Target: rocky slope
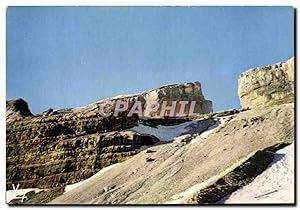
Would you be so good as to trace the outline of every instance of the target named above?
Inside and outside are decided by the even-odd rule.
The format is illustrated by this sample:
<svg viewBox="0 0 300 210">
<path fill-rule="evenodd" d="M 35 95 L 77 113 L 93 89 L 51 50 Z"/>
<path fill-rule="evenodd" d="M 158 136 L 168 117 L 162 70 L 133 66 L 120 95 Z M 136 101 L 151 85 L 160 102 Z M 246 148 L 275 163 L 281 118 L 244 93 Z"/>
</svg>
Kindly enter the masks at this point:
<svg viewBox="0 0 300 210">
<path fill-rule="evenodd" d="M 294 92 L 294 57 L 288 60 L 288 61 L 262 67 L 254 68 L 247 71 L 240 76 L 239 81 L 238 90 L 238 94 L 240 98 L 242 108 L 254 108 L 258 106 L 264 105 L 277 100 L 282 100 L 289 97 L 293 96 Z"/>
<path fill-rule="evenodd" d="M 269 151 L 275 151 L 272 149 L 294 142 L 294 131 L 293 104 L 284 104 L 266 108 L 250 110 L 233 115 L 229 115 L 228 121 L 218 127 L 209 135 L 205 137 L 198 135 L 192 137 L 188 136 L 168 144 L 151 147 L 151 152 L 144 151 L 126 161 L 119 164 L 93 179 L 55 199 L 51 203 L 55 204 L 76 203 L 103 204 L 142 204 L 177 203 L 209 203 L 216 202 L 228 194 L 251 181 L 257 174 L 253 173 L 257 171 L 262 172 L 272 161 Z M 253 156 L 257 151 L 262 151 L 259 157 L 254 160 L 254 165 L 233 179 L 228 177 L 221 181 L 220 179 Z M 234 180 L 234 187 L 229 188 Z M 235 179 L 241 177 L 240 182 Z M 252 173 L 253 177 L 247 176 Z M 247 177 L 248 181 L 243 182 Z M 219 180 L 218 185 L 214 184 Z"/>
<path fill-rule="evenodd" d="M 243 74 L 239 82 L 239 91 L 243 108 L 252 108 L 239 111 L 230 111 L 206 115 L 200 122 L 206 119 L 211 119 L 218 122 L 205 131 L 201 130 L 183 134 L 175 138 L 173 142 L 152 147 L 148 150 L 144 151 L 90 179 L 76 188 L 53 200 L 52 204 L 80 203 L 91 204 L 160 204 L 169 203 L 174 204 L 191 203 L 195 204 L 210 203 L 215 203 L 239 189 L 247 185 L 272 164 L 276 151 L 294 142 L 294 119 L 293 86 L 292 77 L 294 69 L 288 69 L 292 66 L 290 62 L 278 66 L 259 68 Z M 288 188 L 285 192 L 292 198 L 293 190 Z M 151 129 L 143 129 L 138 131 L 153 133 Z M 272 94 L 268 100 L 261 100 L 266 96 Z M 284 202 L 293 203 L 293 199 Z M 284 68 L 289 70 L 284 72 Z M 257 87 L 252 86 L 257 83 Z"/>
<path fill-rule="evenodd" d="M 60 187 L 65 185 L 83 180 L 91 176 L 97 172 L 102 168 L 115 163 L 123 161 L 135 154 L 140 147 L 156 143 L 160 140 L 154 136 L 126 130 L 137 125 L 139 120 L 137 116 L 127 117 L 125 111 L 117 117 L 113 116 L 113 109 L 109 110 L 110 116 L 100 116 L 100 106 L 108 101 L 113 102 L 120 100 L 129 101 L 131 107 L 134 101 L 139 100 L 143 102 L 143 108 L 148 101 L 178 100 L 197 101 L 195 112 L 202 113 L 208 113 L 213 109 L 210 101 L 205 100 L 202 94 L 200 83 L 196 82 L 186 84 L 165 86 L 160 88 L 138 94 L 127 96 L 120 96 L 109 99 L 102 100 L 88 106 L 79 108 L 56 110 L 50 109 L 44 113 L 32 116 L 29 110 L 26 102 L 21 99 L 7 102 L 7 142 L 6 146 L 7 154 L 7 188 L 12 190 L 12 184 L 19 184 L 24 188 L 32 187 L 37 188 Z M 188 119 L 184 117 L 174 119 L 172 118 L 167 119 L 161 118 L 145 121 L 153 126 L 160 124 L 171 124 L 184 122 Z"/>
<path fill-rule="evenodd" d="M 226 200 L 230 195 L 237 196 L 239 190 L 255 184 L 260 175 L 264 175 L 272 165 L 277 151 L 294 142 L 294 69 L 293 58 L 287 62 L 253 69 L 241 75 L 238 88 L 242 109 L 212 113 L 211 102 L 204 99 L 199 82 L 167 86 L 138 94 L 116 97 L 99 101 L 86 107 L 63 110 L 50 110 L 40 115 L 13 121 L 8 123 L 7 156 L 7 179 L 8 187 L 13 183 L 20 183 L 26 187 L 52 188 L 53 192 L 43 191 L 25 202 L 32 203 L 47 202 L 54 204 L 193 204 L 214 203 Z M 137 100 L 142 101 L 143 111 L 149 101 L 178 100 L 197 101 L 197 116 L 176 118 L 159 118 L 148 115 L 141 120 L 135 116 L 126 118 L 127 110 L 118 117 L 113 116 L 114 109 L 108 109 L 110 115 L 106 117 L 99 116 L 99 106 L 108 101 L 114 102 L 119 99 L 130 102 L 130 106 Z M 289 200 L 282 202 L 293 203 L 293 189 L 287 189 L 283 192 L 288 194 Z M 282 185 L 275 176 L 269 175 L 269 179 L 276 179 L 278 185 Z M 260 191 L 265 187 L 260 185 Z"/>
</svg>

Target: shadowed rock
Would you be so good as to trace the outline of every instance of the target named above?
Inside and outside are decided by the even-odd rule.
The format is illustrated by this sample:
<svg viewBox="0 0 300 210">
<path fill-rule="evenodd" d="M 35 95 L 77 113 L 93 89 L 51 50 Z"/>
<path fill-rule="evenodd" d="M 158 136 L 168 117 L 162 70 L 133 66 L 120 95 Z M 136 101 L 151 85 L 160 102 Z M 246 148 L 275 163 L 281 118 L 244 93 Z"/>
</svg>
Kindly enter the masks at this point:
<svg viewBox="0 0 300 210">
<path fill-rule="evenodd" d="M 27 102 L 20 98 L 20 99 L 6 101 L 6 122 L 10 122 L 12 121 L 24 119 L 25 117 L 32 116 L 32 114 L 29 109 Z"/>
</svg>

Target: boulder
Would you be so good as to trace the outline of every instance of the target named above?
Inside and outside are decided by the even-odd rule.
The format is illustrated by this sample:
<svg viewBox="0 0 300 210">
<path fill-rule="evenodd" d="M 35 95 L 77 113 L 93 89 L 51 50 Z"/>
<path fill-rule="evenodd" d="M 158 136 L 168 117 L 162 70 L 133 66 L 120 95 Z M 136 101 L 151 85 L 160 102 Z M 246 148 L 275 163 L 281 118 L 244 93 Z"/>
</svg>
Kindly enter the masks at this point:
<svg viewBox="0 0 300 210">
<path fill-rule="evenodd" d="M 24 119 L 25 117 L 32 116 L 32 114 L 29 109 L 28 105 L 26 101 L 20 98 L 15 100 L 10 100 L 6 101 L 6 122 L 10 122 L 12 121 Z"/>
</svg>

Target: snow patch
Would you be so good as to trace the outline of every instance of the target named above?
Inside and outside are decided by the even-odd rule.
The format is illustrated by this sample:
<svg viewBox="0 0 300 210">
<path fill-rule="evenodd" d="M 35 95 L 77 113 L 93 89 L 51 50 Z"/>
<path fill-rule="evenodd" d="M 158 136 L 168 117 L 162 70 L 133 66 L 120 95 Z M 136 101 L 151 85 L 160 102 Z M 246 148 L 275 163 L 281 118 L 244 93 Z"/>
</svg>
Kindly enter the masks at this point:
<svg viewBox="0 0 300 210">
<path fill-rule="evenodd" d="M 29 192 L 34 191 L 36 193 L 38 193 L 45 190 L 37 188 L 28 188 L 26 189 L 22 189 L 10 190 L 6 191 L 6 203 L 8 203 L 13 200 L 16 199 L 22 199 L 22 196 L 24 199 L 25 194 Z"/>
<path fill-rule="evenodd" d="M 215 129 L 219 126 L 217 122 L 215 125 L 209 127 L 208 130 L 200 134 L 200 135 L 193 139 L 192 140 L 190 143 L 192 144 L 198 142 L 203 139 L 210 135 L 211 133 L 215 132 Z"/>
<path fill-rule="evenodd" d="M 273 161 L 265 171 L 254 179 L 251 183 L 244 187 L 238 190 L 233 193 L 228 197 L 218 202 L 227 204 L 234 203 L 294 203 L 294 142 L 292 144 L 276 152 L 276 154 Z"/>
<path fill-rule="evenodd" d="M 141 124 L 130 129 L 129 130 L 137 132 L 142 134 L 146 134 L 154 136 L 161 140 L 161 141 L 170 142 L 170 141 L 183 139 L 188 136 L 184 135 L 181 139 L 181 135 L 191 130 L 196 127 L 198 123 L 202 122 L 198 120 L 194 120 L 194 121 L 185 122 L 177 125 L 169 126 L 158 125 L 157 127 L 152 127 Z M 231 119 L 231 116 L 229 116 L 225 117 L 219 118 L 219 123 L 214 124 L 216 125 L 211 126 L 199 136 L 192 140 L 192 143 L 198 142 L 200 140 L 206 137 L 215 131 L 216 128 L 221 125 L 222 126 Z"/>
<path fill-rule="evenodd" d="M 67 185 L 66 186 L 64 190 L 65 191 L 64 193 L 68 192 L 80 186 L 90 180 L 98 176 L 103 174 L 105 172 L 111 169 L 120 163 L 116 163 L 116 164 L 111 165 L 103 168 L 98 172 L 92 176 L 87 179 L 73 184 Z"/>
<path fill-rule="evenodd" d="M 188 131 L 194 127 L 196 125 L 197 121 L 191 121 L 189 122 L 185 122 L 177 125 L 169 126 L 158 125 L 157 128 L 148 126 L 141 124 L 130 129 L 128 130 L 134 131 L 139 133 L 144 134 L 152 135 L 156 137 L 162 141 L 168 142 L 173 140 L 176 137 Z"/>
<path fill-rule="evenodd" d="M 219 118 L 219 123 L 215 123 L 217 124 L 211 126 L 204 132 L 200 134 L 200 135 L 193 139 L 192 140 L 190 143 L 192 144 L 198 142 L 203 139 L 207 137 L 211 134 L 214 133 L 219 126 L 224 126 L 226 122 L 228 122 L 230 118 L 230 116 L 225 117 Z"/>
</svg>

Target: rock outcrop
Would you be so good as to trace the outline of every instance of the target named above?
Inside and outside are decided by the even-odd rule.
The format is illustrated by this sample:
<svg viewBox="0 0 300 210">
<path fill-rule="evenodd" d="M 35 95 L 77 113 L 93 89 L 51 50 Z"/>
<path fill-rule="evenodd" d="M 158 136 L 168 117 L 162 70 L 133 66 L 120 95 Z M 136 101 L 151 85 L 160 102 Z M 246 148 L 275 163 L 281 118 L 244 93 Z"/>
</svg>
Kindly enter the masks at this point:
<svg viewBox="0 0 300 210">
<path fill-rule="evenodd" d="M 96 102 L 99 108 L 103 104 L 112 103 L 112 106 L 107 108 L 106 112 L 113 116 L 116 105 L 116 101 L 121 100 L 129 103 L 128 108 L 119 114 L 126 117 L 136 101 L 140 101 L 141 103 L 143 114 L 143 118 L 162 118 L 160 115 L 164 100 L 166 102 L 166 106 L 170 107 L 174 101 L 178 102 L 180 101 L 184 101 L 188 102 L 185 107 L 184 112 L 179 118 L 189 115 L 189 110 L 191 107 L 192 101 L 196 102 L 193 112 L 198 114 L 202 114 L 209 113 L 213 111 L 212 106 L 212 102 L 204 98 L 202 91 L 201 86 L 199 82 L 194 82 L 192 83 L 178 84 L 163 86 L 159 88 L 143 92 L 138 94 L 126 95 L 122 95 L 107 99 Z M 159 104 L 158 109 L 153 112 L 149 113 L 146 110 L 148 106 L 149 108 L 154 101 Z M 179 114 L 181 105 L 177 102 L 175 109 L 175 114 Z M 166 111 L 164 117 L 169 117 L 169 111 Z"/>
<path fill-rule="evenodd" d="M 7 157 L 7 188 L 11 189 L 13 184 L 21 184 L 22 187 L 37 187 L 42 188 L 55 187 L 59 187 L 86 179 L 97 172 L 102 168 L 115 163 L 123 161 L 136 154 L 138 149 L 145 145 L 151 145 L 159 141 L 156 137 L 126 130 L 137 125 L 139 120 L 138 116 L 127 117 L 126 112 L 117 117 L 113 116 L 113 108 L 110 112 L 110 116 L 100 116 L 100 105 L 108 101 L 113 102 L 120 100 L 129 101 L 131 105 L 134 101 L 139 100 L 143 102 L 143 106 L 150 100 L 155 100 L 159 102 L 163 100 L 182 100 L 191 101 L 195 100 L 197 103 L 195 110 L 198 114 L 212 112 L 211 102 L 204 99 L 201 90 L 199 82 L 180 85 L 174 85 L 166 86 L 139 94 L 127 96 L 120 96 L 99 101 L 85 107 L 57 110 L 50 109 L 43 113 L 32 116 L 25 101 L 21 100 L 7 102 L 8 121 L 7 128 L 7 141 L 6 145 Z M 162 118 L 148 119 L 148 122 L 154 126 L 160 124 L 177 124 L 189 120 L 184 117 L 179 118 Z"/>
<path fill-rule="evenodd" d="M 196 104 L 194 112 L 199 114 L 203 114 L 212 112 L 213 111 L 212 107 L 212 103 L 210 100 L 206 100 L 202 92 L 201 85 L 199 82 L 195 82 L 191 83 L 188 83 L 177 85 L 178 84 L 165 86 L 154 90 L 148 91 L 147 92 L 143 94 L 145 101 L 146 102 L 144 106 L 146 106 L 148 101 L 156 101 L 160 103 L 165 100 L 166 101 L 188 101 L 190 102 L 195 100 Z M 189 110 L 191 104 L 188 104 L 188 105 L 185 110 L 185 114 L 188 114 L 186 110 Z M 174 112 L 179 112 L 179 108 L 178 104 L 176 107 L 176 111 Z M 144 116 L 147 117 L 151 117 L 156 114 L 157 116 L 157 113 L 153 113 L 153 114 L 149 116 Z M 159 108 L 157 112 L 161 111 Z"/>
<path fill-rule="evenodd" d="M 152 145 L 160 140 L 152 136 L 145 135 L 130 131 L 111 131 L 113 132 L 88 134 L 80 136 L 64 135 L 40 138 L 35 136 L 33 139 L 25 139 L 25 136 L 15 143 L 9 138 L 7 152 L 7 187 L 11 188 L 13 184 L 19 184 L 24 187 L 37 187 L 41 188 L 58 187 L 64 186 L 65 184 L 78 182 L 91 176 L 104 167 L 123 161 L 136 154 L 136 150 L 145 145 Z"/>
<path fill-rule="evenodd" d="M 22 99 L 17 99 L 15 100 L 10 100 L 6 102 L 6 122 L 10 122 L 12 121 L 24 119 L 25 117 L 32 116 L 32 114 L 29 109 L 27 102 Z"/>
<path fill-rule="evenodd" d="M 258 174 L 267 168 L 272 159 L 272 153 L 283 146 L 294 141 L 294 105 L 290 103 L 252 109 L 235 114 L 228 112 L 227 121 L 214 129 L 209 135 L 201 136 L 193 136 L 192 141 L 182 141 L 188 137 L 182 136 L 181 141 L 151 147 L 151 152 L 144 151 L 106 171 L 76 188 L 53 200 L 50 204 L 162 204 L 169 203 L 173 204 L 194 203 L 211 203 L 248 183 Z M 222 121 L 222 117 L 218 119 Z"/>
<path fill-rule="evenodd" d="M 288 100 L 293 101 L 294 89 L 294 57 L 285 62 L 267 66 L 263 67 L 254 68 L 247 71 L 240 76 L 238 86 L 238 94 L 240 98 L 242 108 L 254 108 L 258 106 L 274 103 L 279 100 Z"/>
</svg>

